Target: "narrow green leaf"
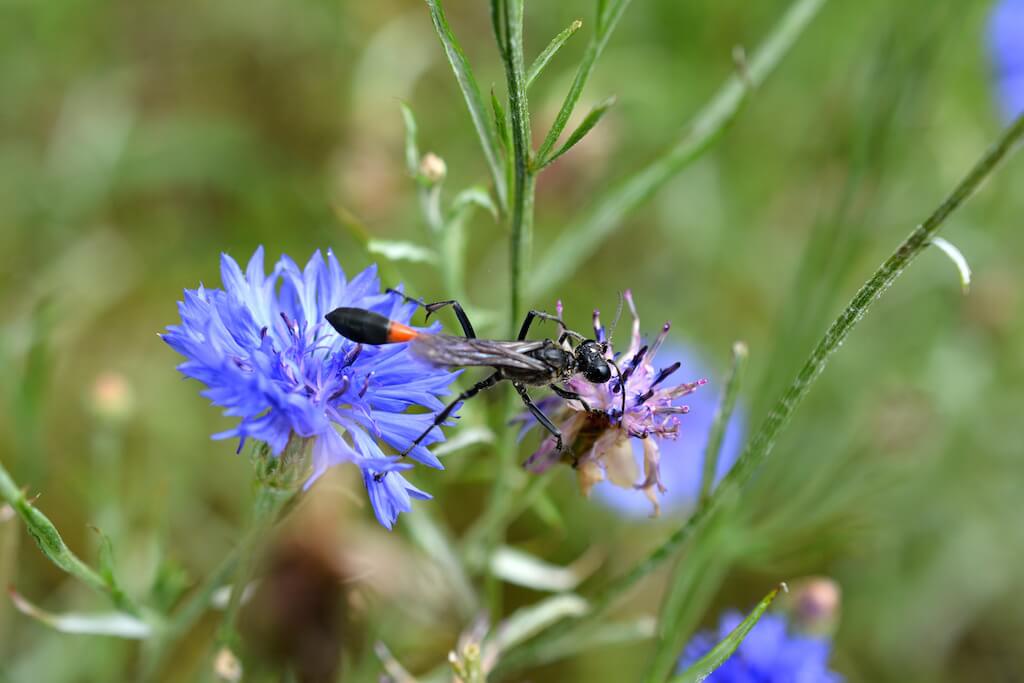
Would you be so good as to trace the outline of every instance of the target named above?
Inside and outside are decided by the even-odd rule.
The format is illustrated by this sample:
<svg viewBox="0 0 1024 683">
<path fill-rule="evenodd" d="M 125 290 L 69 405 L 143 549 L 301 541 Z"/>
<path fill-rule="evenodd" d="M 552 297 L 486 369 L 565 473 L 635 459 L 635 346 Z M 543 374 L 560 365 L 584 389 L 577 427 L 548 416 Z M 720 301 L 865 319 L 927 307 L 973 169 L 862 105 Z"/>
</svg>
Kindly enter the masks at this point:
<svg viewBox="0 0 1024 683">
<path fill-rule="evenodd" d="M 555 37 L 537 57 L 527 70 L 526 75 L 526 87 L 529 88 L 545 67 L 571 36 L 582 27 L 582 21 L 577 19 Z"/>
<path fill-rule="evenodd" d="M 546 167 L 581 141 L 600 120 L 615 102 L 616 98 L 613 96 L 608 98 L 591 109 L 583 120 L 571 134 L 563 146 L 549 157 L 541 161 L 536 170 Z"/>
<path fill-rule="evenodd" d="M 550 496 L 542 491 L 537 493 L 530 507 L 545 524 L 554 529 L 559 530 L 565 530 L 565 521 L 558 507 Z"/>
<path fill-rule="evenodd" d="M 568 616 L 580 616 L 588 611 L 587 601 L 574 594 L 569 593 L 553 596 L 533 605 L 518 609 L 498 625 L 489 641 L 498 645 L 500 651 L 528 639 L 540 632 L 550 625 Z"/>
<path fill-rule="evenodd" d="M 613 0 L 606 6 L 598 4 L 598 22 L 597 29 L 588 45 L 573 81 L 553 124 L 537 153 L 537 157 L 543 159 L 549 155 L 566 127 L 587 82 L 615 27 L 629 5 L 630 0 Z"/>
<path fill-rule="evenodd" d="M 784 582 L 767 594 L 748 616 L 722 641 L 714 647 L 711 651 L 681 674 L 670 679 L 670 683 L 701 683 L 729 658 L 740 645 L 747 635 L 754 627 L 775 598 L 780 590 L 788 590 Z"/>
<path fill-rule="evenodd" d="M 437 254 L 433 250 L 411 242 L 372 239 L 367 242 L 366 247 L 369 253 L 383 256 L 392 261 L 407 261 L 411 262 L 436 264 L 438 260 Z"/>
<path fill-rule="evenodd" d="M 548 664 L 607 646 L 651 639 L 654 635 L 656 624 L 654 619 L 649 616 L 623 621 L 597 623 L 570 638 L 543 642 L 535 663 L 539 666 Z"/>
<path fill-rule="evenodd" d="M 113 545 L 109 537 L 98 528 L 94 526 L 89 526 L 100 538 L 100 547 L 98 553 L 98 565 L 99 573 L 109 585 L 116 585 L 114 570 L 113 549 Z"/>
<path fill-rule="evenodd" d="M 20 534 L 20 530 L 16 521 L 14 509 L 5 504 L 0 504 L 0 586 L 9 586 L 15 583 Z M 4 642 L 7 635 L 8 617 L 8 611 L 5 605 L 0 605 L 0 642 Z"/>
<path fill-rule="evenodd" d="M 405 153 L 407 170 L 411 177 L 417 177 L 419 173 L 420 158 L 417 143 L 417 139 L 418 127 L 413 113 L 410 107 L 403 102 L 400 106 L 405 128 Z"/>
<path fill-rule="evenodd" d="M 409 515 L 403 528 L 415 544 L 425 552 L 442 570 L 451 587 L 455 601 L 461 615 L 465 618 L 472 616 L 479 608 L 479 600 L 474 589 L 459 560 L 450 535 L 430 514 L 424 512 L 423 514 Z"/>
<path fill-rule="evenodd" d="M 452 215 L 458 214 L 467 209 L 476 206 L 485 209 L 496 221 L 498 218 L 498 209 L 490 195 L 485 188 L 478 186 L 473 186 L 457 194 L 453 200 L 451 210 Z"/>
<path fill-rule="evenodd" d="M 377 641 L 374 645 L 374 650 L 377 657 L 389 678 L 397 683 L 419 683 L 419 679 L 410 674 L 393 655 L 383 642 Z"/>
<path fill-rule="evenodd" d="M 490 569 L 493 574 L 508 583 L 540 591 L 559 592 L 573 590 L 599 567 L 602 557 L 595 551 L 588 551 L 569 565 L 564 567 L 550 563 L 519 549 L 504 546 L 497 549 L 491 557 Z"/>
<path fill-rule="evenodd" d="M 969 292 L 971 280 L 971 270 L 968 262 L 960 250 L 950 242 L 940 237 L 936 237 L 931 240 L 932 244 L 937 247 L 951 260 L 958 270 L 960 276 L 962 289 L 964 295 Z"/>
<path fill-rule="evenodd" d="M 507 114 L 493 87 L 490 92 L 491 98 L 492 113 L 499 141 L 508 159 L 511 159 L 512 145 L 512 141 Z"/>
<path fill-rule="evenodd" d="M 795 0 L 750 60 L 744 76 L 737 74 L 730 78 L 696 116 L 686 130 L 685 136 L 661 156 L 602 195 L 590 211 L 561 231 L 554 243 L 544 250 L 544 255 L 530 280 L 527 299 L 536 300 L 574 274 L 621 222 L 626 215 L 644 202 L 709 148 L 736 117 L 750 90 L 750 85 L 759 86 L 775 68 L 822 6 L 826 0 Z M 554 144 L 542 146 L 537 155 L 542 159 Z M 613 21 L 618 17 L 616 6 L 609 6 L 608 13 Z"/>
<path fill-rule="evenodd" d="M 493 443 L 495 439 L 494 433 L 488 428 L 484 426 L 470 427 L 462 425 L 455 435 L 432 449 L 432 453 L 439 458 L 471 446 Z"/>
<path fill-rule="evenodd" d="M 59 568 L 78 579 L 94 590 L 106 596 L 121 610 L 135 614 L 139 613 L 138 608 L 118 589 L 85 563 L 67 547 L 56 528 L 48 518 L 28 501 L 23 492 L 19 490 L 4 468 L 0 464 L 0 498 L 6 501 L 20 516 L 29 534 L 43 553 Z"/>
<path fill-rule="evenodd" d="M 369 254 L 368 246 L 371 239 L 371 231 L 352 211 L 336 200 L 331 206 L 333 212 L 340 226 Z M 384 261 L 379 264 L 381 279 L 386 282 L 397 283 L 403 280 L 400 271 L 388 261 Z"/>
<path fill-rule="evenodd" d="M 464 97 L 473 123 L 481 143 L 485 157 L 493 179 L 500 204 L 507 207 L 507 190 L 504 170 L 501 160 L 498 138 L 487 111 L 476 80 L 465 55 L 449 25 L 440 0 L 426 0 L 433 23 Z"/>
<path fill-rule="evenodd" d="M 667 591 L 661 601 L 654 653 L 649 659 L 645 676 L 641 680 L 647 683 L 662 683 L 675 668 L 680 653 L 717 591 L 731 563 L 731 557 L 726 544 L 715 542 L 716 538 L 710 538 L 707 543 L 689 545 L 676 561 L 670 576 Z"/>
<path fill-rule="evenodd" d="M 131 615 L 121 612 L 94 614 L 69 613 L 57 614 L 47 612 L 39 608 L 12 589 L 8 590 L 12 602 L 18 611 L 62 633 L 92 635 L 112 636 L 127 639 L 139 640 L 149 638 L 153 632 L 149 624 Z"/>
<path fill-rule="evenodd" d="M 725 387 L 715 414 L 704 455 L 702 479 L 699 499 L 702 505 L 710 496 L 725 433 L 733 413 L 748 355 L 748 349 L 745 343 L 737 341 L 733 344 L 731 368 L 725 382 Z"/>
</svg>

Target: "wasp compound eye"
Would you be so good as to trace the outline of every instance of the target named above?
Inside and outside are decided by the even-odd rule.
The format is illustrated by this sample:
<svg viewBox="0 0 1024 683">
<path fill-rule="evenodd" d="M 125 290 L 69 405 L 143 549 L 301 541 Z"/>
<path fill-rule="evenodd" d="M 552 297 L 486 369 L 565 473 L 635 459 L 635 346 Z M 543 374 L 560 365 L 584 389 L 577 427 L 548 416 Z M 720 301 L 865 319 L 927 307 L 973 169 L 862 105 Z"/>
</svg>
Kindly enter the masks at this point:
<svg viewBox="0 0 1024 683">
<path fill-rule="evenodd" d="M 590 383 L 601 384 L 608 382 L 611 378 L 611 373 L 609 365 L 600 358 L 596 358 L 590 360 L 583 372 L 584 376 Z"/>
</svg>

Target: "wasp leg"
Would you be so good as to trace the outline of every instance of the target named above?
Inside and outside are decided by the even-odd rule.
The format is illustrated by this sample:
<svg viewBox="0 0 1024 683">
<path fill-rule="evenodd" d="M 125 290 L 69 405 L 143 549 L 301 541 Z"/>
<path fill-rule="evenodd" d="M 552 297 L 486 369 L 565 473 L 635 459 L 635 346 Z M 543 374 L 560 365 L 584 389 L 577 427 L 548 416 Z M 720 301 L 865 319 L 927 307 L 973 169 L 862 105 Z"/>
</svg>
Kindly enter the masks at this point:
<svg viewBox="0 0 1024 683">
<path fill-rule="evenodd" d="M 497 371 L 464 391 L 450 403 L 439 413 L 435 417 L 432 424 L 421 434 L 417 437 L 407 449 L 400 454 L 403 457 L 407 456 L 434 428 L 443 423 L 454 410 L 458 404 L 473 397 L 481 391 L 494 385 L 498 382 L 503 379 L 502 373 Z"/>
<path fill-rule="evenodd" d="M 549 385 L 553 392 L 562 398 L 568 400 L 575 400 L 581 403 L 585 411 L 589 413 L 591 409 L 589 405 L 580 394 L 574 391 L 568 390 L 555 384 Z"/>
<path fill-rule="evenodd" d="M 520 395 L 523 402 L 529 410 L 538 421 L 556 440 L 556 451 L 561 452 L 563 449 L 563 442 L 561 432 L 532 400 L 527 392 L 526 388 L 521 383 L 513 383 L 516 390 Z"/>
<path fill-rule="evenodd" d="M 394 289 L 390 288 L 385 291 L 401 296 L 407 301 L 422 306 L 426 312 L 425 321 L 436 311 L 451 305 L 466 337 L 469 338 L 476 338 L 476 333 L 468 317 L 460 303 L 456 300 L 448 300 L 435 302 L 427 304 L 420 300 L 414 299 Z"/>
<path fill-rule="evenodd" d="M 531 310 L 527 314 L 521 327 L 517 340 L 521 341 L 525 340 L 532 324 L 534 319 L 538 319 L 556 322 L 561 330 L 561 335 L 559 338 L 559 345 L 567 336 L 572 337 L 582 342 L 585 338 L 582 335 L 567 328 L 560 317 L 538 310 Z"/>
</svg>

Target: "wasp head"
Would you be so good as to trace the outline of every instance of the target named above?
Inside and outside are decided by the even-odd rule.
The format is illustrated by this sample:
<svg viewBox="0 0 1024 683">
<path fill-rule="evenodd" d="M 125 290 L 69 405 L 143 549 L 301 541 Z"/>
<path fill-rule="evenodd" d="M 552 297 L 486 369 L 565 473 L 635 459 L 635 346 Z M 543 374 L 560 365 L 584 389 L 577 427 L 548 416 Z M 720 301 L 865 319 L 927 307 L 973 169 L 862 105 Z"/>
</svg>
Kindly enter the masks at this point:
<svg viewBox="0 0 1024 683">
<path fill-rule="evenodd" d="M 611 378 L 611 371 L 608 363 L 605 358 L 605 347 L 602 343 L 592 340 L 585 340 L 575 350 L 575 359 L 577 368 L 587 381 L 596 384 L 602 384 L 608 382 Z"/>
</svg>

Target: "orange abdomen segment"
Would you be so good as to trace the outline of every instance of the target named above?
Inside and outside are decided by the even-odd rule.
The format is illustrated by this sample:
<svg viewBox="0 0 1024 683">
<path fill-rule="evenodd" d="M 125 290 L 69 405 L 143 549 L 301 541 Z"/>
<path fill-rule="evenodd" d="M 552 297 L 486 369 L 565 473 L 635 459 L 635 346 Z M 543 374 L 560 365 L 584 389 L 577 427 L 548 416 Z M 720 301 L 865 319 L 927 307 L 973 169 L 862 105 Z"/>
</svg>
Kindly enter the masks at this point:
<svg viewBox="0 0 1024 683">
<path fill-rule="evenodd" d="M 392 320 L 389 324 L 387 336 L 387 343 L 393 343 L 406 342 L 416 338 L 419 334 L 418 331 L 396 321 Z"/>
</svg>

